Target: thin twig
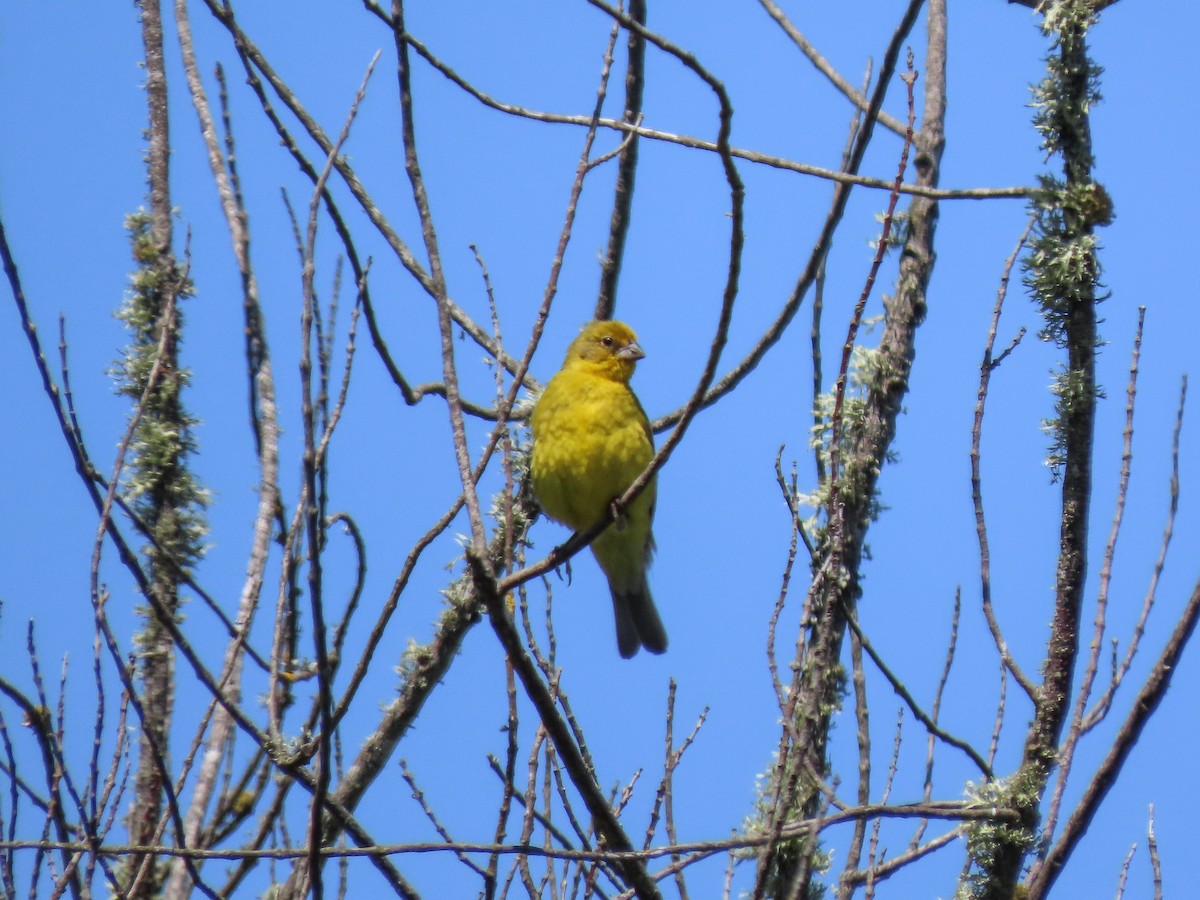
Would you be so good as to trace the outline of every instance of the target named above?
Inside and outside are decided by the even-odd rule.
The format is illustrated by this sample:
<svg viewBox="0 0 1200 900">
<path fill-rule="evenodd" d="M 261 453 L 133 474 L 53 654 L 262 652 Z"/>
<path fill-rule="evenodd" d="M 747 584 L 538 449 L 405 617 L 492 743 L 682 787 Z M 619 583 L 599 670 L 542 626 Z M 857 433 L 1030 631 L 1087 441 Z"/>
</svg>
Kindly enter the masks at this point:
<svg viewBox="0 0 1200 900">
<path fill-rule="evenodd" d="M 932 722 L 938 724 L 943 694 L 948 681 L 956 650 L 961 609 L 961 588 L 956 588 L 947 650 L 943 668 L 935 693 L 930 715 Z M 935 739 L 930 734 L 927 739 L 927 750 L 923 798 L 927 802 L 931 800 L 934 763 Z M 914 849 L 919 845 L 924 833 L 927 823 L 921 822 L 910 842 L 910 849 Z"/>
<path fill-rule="evenodd" d="M 979 753 L 964 740 L 957 738 L 940 728 L 933 720 L 916 702 L 902 680 L 895 675 L 882 659 L 862 630 L 855 616 L 845 611 L 846 620 L 849 627 L 858 637 L 867 653 L 898 695 L 903 699 L 911 712 L 925 727 L 929 733 L 945 743 L 962 751 L 979 769 L 982 774 L 989 778 L 993 775 L 991 768 Z"/>
<path fill-rule="evenodd" d="M 304 440 L 304 482 L 298 507 L 304 509 L 307 540 L 308 584 L 318 679 L 317 683 L 321 731 L 317 744 L 318 763 L 309 824 L 309 879 L 315 900 L 323 900 L 323 890 L 320 850 L 323 840 L 322 826 L 325 800 L 332 777 L 331 765 L 333 708 L 332 685 L 324 611 L 322 551 L 324 544 L 324 523 L 318 501 L 318 479 L 325 466 L 324 456 L 329 437 L 336 423 L 336 417 L 331 417 L 325 428 L 318 448 L 311 375 L 311 358 L 313 317 L 317 304 L 313 289 L 317 225 L 323 191 L 341 149 L 348 139 L 375 65 L 380 57 L 378 50 L 368 65 L 360 86 L 353 99 L 340 134 L 331 149 L 314 188 L 310 202 L 303 254 L 301 331 L 302 335 L 300 367 Z"/>
<path fill-rule="evenodd" d="M 591 123 L 588 116 L 543 112 L 499 101 L 475 87 L 436 56 L 416 38 L 409 34 L 408 41 L 413 49 L 450 81 L 484 105 L 504 113 L 536 121 L 587 127 Z M 895 187 L 891 179 L 858 175 L 854 169 L 833 170 L 743 148 L 731 146 L 730 153 L 733 157 L 755 164 L 823 179 L 841 185 L 863 187 L 891 192 Z M 988 188 L 945 189 L 918 184 L 903 183 L 899 189 L 902 194 L 936 200 L 975 199 L 1027 199 L 1036 189 L 1023 186 Z M 599 127 L 688 148 L 717 153 L 719 148 L 716 142 L 655 129 L 617 119 L 600 118 Z M 883 110 L 875 105 L 873 97 L 866 111 L 878 122 Z"/>
<path fill-rule="evenodd" d="M 694 841 L 673 845 L 662 845 L 645 850 L 583 849 L 560 848 L 548 851 L 540 845 L 521 843 L 498 845 L 474 842 L 455 842 L 449 845 L 442 841 L 338 847 L 326 845 L 321 852 L 325 858 L 387 857 L 395 855 L 449 853 L 524 855 L 569 860 L 620 862 L 634 860 L 642 861 L 669 858 L 677 854 L 702 854 L 710 856 L 733 849 L 761 848 L 768 840 L 765 835 L 734 835 L 728 838 L 712 841 Z M 964 822 L 993 821 L 1013 824 L 1018 818 L 1013 811 L 981 807 L 962 801 L 889 805 L 873 804 L 830 813 L 819 821 L 819 827 L 826 829 L 860 818 L 885 818 L 908 819 L 925 817 Z M 119 857 L 136 851 L 168 856 L 185 856 L 195 859 L 298 859 L 308 855 L 307 845 L 253 850 L 245 848 L 186 848 L 175 846 L 153 846 L 137 847 L 121 844 L 105 844 L 94 848 L 97 854 L 107 857 Z M 89 849 L 87 842 L 74 841 L 0 840 L 0 849 L 81 852 Z M 811 828 L 816 820 L 800 819 L 788 824 L 784 834 L 790 838 Z"/>
<path fill-rule="evenodd" d="M 1008 354 L 1017 346 L 1025 332 L 1024 326 L 1007 348 L 997 358 L 993 358 L 993 351 L 1003 304 L 1007 296 L 1009 281 L 1013 267 L 1032 231 L 1036 220 L 1031 218 L 1012 252 L 1006 260 L 1001 275 L 980 369 L 980 380 L 973 420 L 970 455 L 972 496 L 980 554 L 981 603 L 985 619 L 1003 664 L 1030 699 L 1034 698 L 1036 689 L 1032 681 L 1026 676 L 1010 653 L 993 608 L 991 585 L 991 556 L 983 501 L 981 463 L 982 424 L 992 374 Z"/>
<path fill-rule="evenodd" d="M 858 763 L 857 801 L 860 806 L 871 800 L 871 753 L 872 747 L 866 677 L 861 642 L 856 635 L 852 634 L 850 644 L 851 667 L 854 698 L 854 709 Z M 854 828 L 846 854 L 845 871 L 859 866 L 868 824 L 866 820 L 859 820 L 854 823 Z M 872 835 L 868 859 L 873 867 L 880 822 L 876 820 Z M 899 730 L 902 719 L 898 719 L 895 749 L 897 755 L 899 750 Z M 890 776 L 884 788 L 882 800 L 886 802 L 890 781 Z M 894 776 L 895 756 L 893 756 L 893 764 L 889 771 Z"/>
<path fill-rule="evenodd" d="M 1162 900 L 1163 894 L 1163 881 L 1157 840 L 1154 825 L 1154 806 L 1150 803 L 1147 836 L 1148 850 L 1152 872 L 1153 894 L 1154 900 Z"/>
<path fill-rule="evenodd" d="M 898 767 L 898 761 L 901 748 L 903 717 L 904 710 L 902 706 L 898 711 L 892 752 L 880 802 L 888 802 Z M 865 900 L 873 900 L 875 893 L 875 878 L 874 873 L 879 862 L 878 850 L 879 840 L 883 819 L 876 819 L 873 824 L 868 855 L 868 876 L 865 883 Z"/>
<path fill-rule="evenodd" d="M 445 841 L 447 845 L 453 845 L 454 841 L 446 827 L 426 800 L 424 792 L 419 787 L 413 774 L 409 768 L 406 760 L 402 759 L 399 762 L 402 778 L 409 787 L 413 798 L 420 806 L 422 811 L 438 833 Z M 484 869 L 479 866 L 464 853 L 457 853 L 458 857 L 467 867 L 480 876 L 485 874 Z"/>
<path fill-rule="evenodd" d="M 1139 647 L 1149 615 L 1154 604 L 1160 577 L 1165 565 L 1167 553 L 1174 534 L 1174 525 L 1179 503 L 1179 451 L 1187 380 L 1185 375 L 1182 383 L 1180 404 L 1177 411 L 1172 440 L 1172 469 L 1169 484 L 1169 498 L 1168 511 L 1158 556 L 1155 562 L 1139 616 L 1134 628 L 1124 657 L 1119 666 L 1113 665 L 1113 674 L 1108 686 L 1093 708 L 1084 718 L 1083 729 L 1085 733 L 1103 721 L 1109 710 L 1114 696 L 1128 672 Z"/>
<path fill-rule="evenodd" d="M 1116 900 L 1122 900 L 1126 883 L 1128 876 L 1130 867 L 1137 848 L 1136 842 L 1131 845 L 1129 852 L 1125 857 L 1120 870 L 1117 883 L 1115 895 Z"/>
<path fill-rule="evenodd" d="M 856 870 L 843 873 L 839 883 L 850 889 L 860 884 L 865 884 L 869 879 L 876 883 L 887 878 L 916 861 L 945 846 L 961 839 L 965 830 L 960 827 L 951 830 L 918 847 L 879 863 L 869 870 Z"/>
<path fill-rule="evenodd" d="M 857 90 L 821 55 L 811 43 L 773 0 L 760 0 L 761 5 L 778 24 L 797 47 L 822 74 L 861 112 L 865 112 L 869 107 L 865 89 Z M 903 138 L 906 132 L 906 125 L 881 109 L 874 113 L 879 123 Z"/>
<path fill-rule="evenodd" d="M 1005 715 L 1007 692 L 1007 681 L 1010 670 L 1001 659 L 999 664 L 1000 682 L 998 693 L 997 707 L 990 740 L 987 760 L 990 766 L 994 764 Z"/>
</svg>

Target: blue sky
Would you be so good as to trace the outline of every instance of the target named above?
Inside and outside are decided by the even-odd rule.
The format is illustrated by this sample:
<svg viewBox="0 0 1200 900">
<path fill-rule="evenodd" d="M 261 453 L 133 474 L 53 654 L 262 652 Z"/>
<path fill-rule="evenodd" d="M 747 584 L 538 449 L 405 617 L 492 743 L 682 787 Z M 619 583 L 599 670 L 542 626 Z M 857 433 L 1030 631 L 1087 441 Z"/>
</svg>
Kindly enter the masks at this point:
<svg viewBox="0 0 1200 900">
<path fill-rule="evenodd" d="M 678 680 L 676 735 L 708 706 L 709 718 L 677 775 L 676 812 L 682 840 L 720 839 L 743 821 L 777 738 L 777 712 L 763 655 L 788 544 L 787 519 L 771 470 L 780 445 L 810 487 L 808 301 L 781 343 L 733 395 L 700 416 L 660 477 L 654 589 L 673 641 L 667 656 L 621 661 L 615 652 L 607 593 L 591 560 L 577 559 L 571 584 L 552 578 L 560 662 L 606 786 L 646 769 L 628 826 L 640 834 L 660 762 L 667 678 Z M 58 314 L 65 317 L 75 401 L 97 464 L 110 466 L 128 409 L 105 374 L 126 338 L 114 316 L 131 266 L 122 218 L 143 203 L 141 48 L 132 6 L 6 4 L 0 12 L 0 210 L 46 350 L 55 348 Z M 1117 556 L 1109 621 L 1123 653 L 1161 542 L 1178 383 L 1193 365 L 1200 313 L 1187 296 L 1196 131 L 1185 87 L 1199 15 L 1191 3 L 1149 0 L 1113 6 L 1093 33 L 1093 56 L 1106 70 L 1094 119 L 1097 176 L 1114 198 L 1118 218 L 1102 235 L 1106 287 L 1099 379 L 1108 392 L 1098 414 L 1090 598 L 1114 505 L 1129 358 L 1138 305 L 1147 306 L 1129 501 Z M 978 370 L 1000 271 L 1026 221 L 1020 200 L 944 202 L 929 306 L 896 451 L 880 482 L 886 510 L 872 528 L 861 616 L 869 636 L 926 705 L 937 683 L 955 588 L 964 596 L 959 652 L 944 703 L 944 722 L 978 746 L 987 746 L 996 703 L 997 659 L 982 620 L 967 457 Z M 546 282 L 583 134 L 572 126 L 535 124 L 483 109 L 421 63 L 415 74 L 418 137 L 452 296 L 481 323 L 490 317 L 470 244 L 487 260 L 510 348 L 522 347 Z M 88 566 L 96 523 L 41 390 L 11 299 L 0 329 L 0 370 L 11 426 L 1 446 L 0 670 L 26 686 L 25 623 L 32 618 L 47 673 L 69 657 L 68 723 L 78 760 L 87 758 L 91 712 Z M 215 496 L 201 583 L 232 605 L 240 589 L 256 495 L 242 361 L 240 289 L 172 36 L 168 34 L 178 245 L 188 231 L 197 297 L 188 303 L 184 359 L 195 375 L 187 403 L 201 421 L 196 471 Z M 695 386 L 717 318 L 726 262 L 729 202 L 716 157 L 645 141 L 618 308 L 648 351 L 634 384 L 651 417 L 676 409 Z M 1018 660 L 1033 672 L 1042 656 L 1053 591 L 1057 492 L 1044 465 L 1054 348 L 1036 340 L 1037 312 L 1014 283 L 999 331 L 1002 346 L 1024 325 L 1031 333 L 994 376 L 983 447 L 996 608 Z M 344 421 L 333 443 L 332 507 L 353 513 L 367 537 L 370 578 L 356 635 L 360 641 L 412 544 L 457 494 L 447 412 L 435 397 L 406 408 L 363 338 Z M 384 52 L 345 152 L 409 245 L 420 246 L 400 150 L 393 54 L 387 33 L 355 4 L 251 3 L 242 22 L 328 133 L 337 133 L 372 54 Z M 836 167 L 851 112 L 755 3 L 652 3 L 649 22 L 726 82 L 735 107 L 734 144 L 823 166 Z M 480 88 L 507 102 L 566 113 L 591 110 L 608 23 L 585 3 L 412 4 L 409 29 Z M 1046 165 L 1029 122 L 1028 85 L 1039 78 L 1044 42 L 1028 9 L 996 0 L 951 4 L 948 132 L 943 187 L 1030 185 Z M 1153 802 L 1168 889 L 1183 884 L 1200 777 L 1179 748 L 1194 745 L 1200 669 L 1193 651 L 1059 885 L 1064 897 L 1110 894 L 1129 845 L 1139 843 L 1127 897 L 1147 894 L 1146 807 Z M 279 188 L 302 210 L 310 192 L 256 108 L 223 32 L 197 6 L 192 22 L 211 98 L 213 62 L 225 64 L 285 427 L 282 489 L 289 504 L 299 488 L 299 265 Z M 478 627 L 399 751 L 458 839 L 490 839 L 496 783 L 483 754 L 503 751 L 503 664 L 494 636 Z M 723 371 L 744 355 L 787 297 L 823 217 L 830 186 L 819 179 L 740 164 L 747 187 L 746 261 Z M 395 691 L 393 668 L 409 639 L 427 640 L 458 553 L 452 534 L 427 551 L 343 734 L 349 756 Z M 549 327 L 532 369 L 544 381 L 592 307 L 611 200 L 611 165 L 587 184 Z M 440 380 L 434 308 L 353 210 L 388 342 L 412 381 Z M 1193 421 L 1185 421 L 1175 540 L 1134 675 L 1143 677 L 1196 579 L 1200 508 L 1190 499 L 1200 476 Z M 788 12 L 852 82 L 884 48 L 900 4 L 861 0 Z M 825 353 L 831 361 L 866 272 L 886 195 L 856 190 L 832 254 L 826 296 Z M 651 51 L 645 122 L 656 129 L 712 137 L 716 124 L 713 95 L 673 60 Z M 428 840 L 434 836 L 392 765 L 361 814 L 381 841 Z M 949 896 L 961 858 L 952 853 L 885 886 L 883 896 Z M 907 717 L 894 801 L 919 798 L 925 736 Z M 872 671 L 877 785 L 887 764 L 898 700 Z M 473 882 L 449 856 L 399 864 L 430 895 Z M 1127 682 L 1112 719 L 1085 744 L 1068 796 L 1077 795 L 1136 687 Z M 456 343 L 467 394 L 486 402 L 493 377 L 473 343 Z M 130 635 L 137 598 L 113 557 L 104 562 L 116 619 Z M 1028 712 L 1011 685 L 998 769 L 1016 761 Z M 958 798 L 971 771 L 944 751 L 935 774 L 935 797 Z M 863 171 L 891 178 L 900 144 L 881 131 Z M 318 289 L 328 299 L 337 245 L 328 227 L 319 238 Z M 852 721 L 836 731 L 835 763 L 847 786 L 853 778 Z M 714 895 L 724 862 L 696 868 L 693 895 Z M 334 596 L 353 572 L 340 546 L 326 573 Z M 544 521 L 532 533 L 539 554 L 567 536 Z M 908 827 L 888 826 L 885 839 L 893 856 L 907 845 Z M 194 603 L 185 624 L 204 636 L 212 619 Z M 875 314 L 895 272 L 885 267 L 868 313 Z M 902 85 L 895 84 L 886 108 L 902 116 Z M 364 866 L 361 891 L 379 885 Z M 921 29 L 911 39 L 921 68 Z"/>
</svg>

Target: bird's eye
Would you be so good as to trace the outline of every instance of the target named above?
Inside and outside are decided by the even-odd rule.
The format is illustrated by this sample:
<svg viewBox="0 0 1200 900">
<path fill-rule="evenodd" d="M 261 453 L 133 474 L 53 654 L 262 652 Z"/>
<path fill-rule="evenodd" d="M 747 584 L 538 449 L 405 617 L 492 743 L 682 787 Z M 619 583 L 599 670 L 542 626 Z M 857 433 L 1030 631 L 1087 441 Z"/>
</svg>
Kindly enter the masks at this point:
<svg viewBox="0 0 1200 900">
<path fill-rule="evenodd" d="M 608 348 L 612 347 L 614 342 L 612 336 L 606 336 L 601 339 L 602 345 Z"/>
</svg>

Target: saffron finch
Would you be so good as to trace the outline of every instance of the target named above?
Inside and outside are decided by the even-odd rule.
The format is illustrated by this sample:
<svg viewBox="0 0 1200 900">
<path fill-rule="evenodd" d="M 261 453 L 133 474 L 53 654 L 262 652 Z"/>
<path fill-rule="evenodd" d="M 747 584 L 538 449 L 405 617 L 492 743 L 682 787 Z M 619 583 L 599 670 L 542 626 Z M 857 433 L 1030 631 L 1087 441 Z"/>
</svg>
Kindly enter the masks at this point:
<svg viewBox="0 0 1200 900">
<path fill-rule="evenodd" d="M 645 469 L 655 453 L 649 420 L 629 384 L 638 360 L 645 356 L 631 327 L 617 321 L 594 321 L 586 325 L 568 348 L 562 368 L 547 384 L 532 413 L 533 444 L 531 470 L 533 490 L 545 514 L 577 531 L 588 529 L 608 514 L 611 505 Z M 590 548 L 609 582 L 614 610 L 618 648 L 622 657 L 630 658 L 642 647 L 655 654 L 665 652 L 668 638 L 649 591 L 645 572 L 655 547 L 651 528 L 657 486 L 652 480 L 617 520 L 593 541 Z"/>
</svg>

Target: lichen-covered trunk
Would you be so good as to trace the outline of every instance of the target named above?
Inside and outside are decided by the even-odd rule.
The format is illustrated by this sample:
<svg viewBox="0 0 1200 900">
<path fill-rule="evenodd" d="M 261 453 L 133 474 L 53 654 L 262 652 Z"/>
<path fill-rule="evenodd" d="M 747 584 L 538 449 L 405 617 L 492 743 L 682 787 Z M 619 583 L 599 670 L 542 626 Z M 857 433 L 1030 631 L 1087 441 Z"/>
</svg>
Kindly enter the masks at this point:
<svg viewBox="0 0 1200 900">
<path fill-rule="evenodd" d="M 926 315 L 926 294 L 935 258 L 934 239 L 939 211 L 937 200 L 915 196 L 909 206 L 896 292 L 885 301 L 885 325 L 866 392 L 865 423 L 846 438 L 841 448 L 843 464 L 837 474 L 840 527 L 829 529 L 829 537 L 818 553 L 816 579 L 811 591 L 812 623 L 799 677 L 794 722 L 796 738 L 787 750 L 786 783 L 776 785 L 778 809 L 788 816 L 818 816 L 825 801 L 818 779 L 827 773 L 827 746 L 833 716 L 839 708 L 844 682 L 840 661 L 847 611 L 854 612 L 860 593 L 859 573 L 869 525 L 876 507 L 875 496 L 879 475 L 895 438 L 897 423 L 915 357 L 915 336 Z M 944 144 L 946 16 L 944 0 L 932 0 L 928 9 L 929 33 L 921 130 L 914 136 L 916 183 L 923 187 L 937 187 Z M 770 896 L 809 897 L 814 848 L 782 845 L 759 859 L 759 888 Z"/>
<path fill-rule="evenodd" d="M 1098 71 L 1089 59 L 1086 35 L 1094 15 L 1082 0 L 1063 0 L 1047 7 L 1044 29 L 1052 34 L 1056 48 L 1047 59 L 1048 75 L 1035 96 L 1045 149 L 1062 154 L 1064 180 L 1047 179 L 1036 202 L 1040 216 L 1037 239 L 1027 269 L 1027 281 L 1047 320 L 1042 334 L 1066 350 L 1066 365 L 1056 384 L 1057 412 L 1051 461 L 1062 475 L 1062 498 L 1055 598 L 1041 684 L 1036 694 L 1033 720 L 1027 734 L 1020 768 L 1004 785 L 1001 804 L 1020 813 L 1020 829 L 999 828 L 980 844 L 988 851 L 973 856 L 974 871 L 965 879 L 959 896 L 997 900 L 1012 898 L 1028 855 L 1036 845 L 1041 801 L 1057 762 L 1058 748 L 1070 705 L 1087 562 L 1087 544 L 1096 397 L 1095 360 L 1098 339 L 1096 310 L 1099 269 L 1093 230 L 1111 214 L 1106 203 L 1095 203 L 1102 191 L 1092 180 L 1093 163 L 1089 111 L 1098 98 L 1095 84 Z"/>
<path fill-rule="evenodd" d="M 191 292 L 190 281 L 173 256 L 169 168 L 169 137 L 161 12 L 157 0 L 138 0 L 146 67 L 145 87 L 149 116 L 147 162 L 149 209 L 130 217 L 128 224 L 137 267 L 120 316 L 132 336 L 117 367 L 120 391 L 133 401 L 131 440 L 121 490 L 145 527 L 149 582 L 143 608 L 144 626 L 135 639 L 140 679 L 138 704 L 140 733 L 132 806 L 128 820 L 130 845 L 147 846 L 162 843 L 164 809 L 170 769 L 167 760 L 175 687 L 175 647 L 164 619 L 177 616 L 183 572 L 198 556 L 203 525 L 197 510 L 204 498 L 188 470 L 187 458 L 193 448 L 190 419 L 181 401 L 188 374 L 178 363 L 181 323 L 177 302 Z M 151 855 L 132 854 L 122 870 L 122 883 L 131 899 L 158 896 L 162 874 Z"/>
</svg>

